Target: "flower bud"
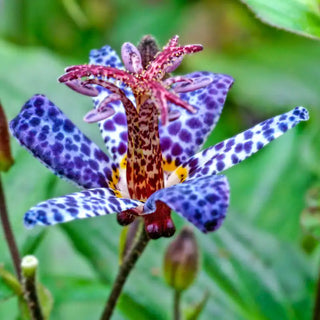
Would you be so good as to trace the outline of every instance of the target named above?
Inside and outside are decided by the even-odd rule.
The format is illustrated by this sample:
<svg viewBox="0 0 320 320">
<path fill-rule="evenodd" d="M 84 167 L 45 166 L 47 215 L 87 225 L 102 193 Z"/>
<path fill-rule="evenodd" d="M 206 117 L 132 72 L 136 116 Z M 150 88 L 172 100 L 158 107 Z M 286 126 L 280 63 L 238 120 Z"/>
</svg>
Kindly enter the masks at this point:
<svg viewBox="0 0 320 320">
<path fill-rule="evenodd" d="M 197 274 L 199 262 L 199 254 L 197 244 L 194 233 L 191 228 L 185 226 L 181 231 L 175 240 L 171 242 L 167 249 L 164 260 L 164 276 L 167 283 L 176 290 L 180 291 L 184 290 L 190 286 L 194 280 Z"/>
<path fill-rule="evenodd" d="M 140 52 L 142 63 L 143 68 L 146 68 L 149 63 L 153 60 L 155 56 L 159 51 L 159 49 L 155 39 L 150 35 L 145 35 L 141 40 L 137 47 L 139 52 Z"/>
<path fill-rule="evenodd" d="M 10 168 L 13 163 L 13 159 L 11 154 L 10 145 L 10 141 L 7 120 L 3 109 L 1 103 L 0 104 L 0 171 L 6 171 Z"/>
<path fill-rule="evenodd" d="M 24 278 L 34 278 L 38 267 L 38 261 L 36 257 L 32 255 L 28 255 L 22 258 L 21 265 L 22 274 Z"/>
</svg>

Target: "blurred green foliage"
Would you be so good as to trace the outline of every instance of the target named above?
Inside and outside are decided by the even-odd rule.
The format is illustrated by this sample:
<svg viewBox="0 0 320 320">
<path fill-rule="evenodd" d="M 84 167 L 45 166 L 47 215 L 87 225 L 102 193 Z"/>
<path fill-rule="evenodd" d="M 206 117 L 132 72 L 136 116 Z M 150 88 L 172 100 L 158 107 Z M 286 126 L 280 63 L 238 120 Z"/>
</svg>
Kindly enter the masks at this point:
<svg viewBox="0 0 320 320">
<path fill-rule="evenodd" d="M 302 124 L 251 158 L 227 172 L 231 187 L 231 205 L 226 222 L 218 232 L 207 236 L 196 232 L 203 257 L 202 270 L 194 286 L 186 294 L 184 304 L 198 302 L 207 289 L 210 293 L 209 300 L 200 318 L 225 320 L 310 319 L 319 264 L 319 249 L 316 245 L 307 251 L 299 222 L 306 191 L 319 182 L 320 170 L 319 162 L 320 152 L 319 131 L 320 109 L 320 71 L 319 67 L 320 43 L 264 25 L 242 4 L 235 0 L 176 0 L 170 1 L 148 0 L 73 0 L 49 1 L 0 0 L 0 98 L 9 119 L 16 115 L 25 101 L 36 92 L 46 94 L 89 136 L 99 145 L 103 146 L 96 126 L 82 123 L 82 117 L 91 107 L 90 99 L 79 95 L 57 83 L 56 79 L 68 65 L 86 62 L 89 50 L 109 44 L 119 51 L 122 41 L 137 42 L 145 34 L 153 34 L 162 46 L 173 34 L 179 34 L 181 43 L 203 43 L 205 51 L 185 59 L 178 72 L 185 73 L 197 70 L 208 70 L 232 75 L 236 81 L 230 92 L 220 122 L 207 143 L 209 145 L 235 134 L 261 120 L 299 105 L 309 108 L 311 116 L 309 123 Z M 53 293 L 55 302 L 51 319 L 98 319 L 117 269 L 118 261 L 118 241 L 121 229 L 112 216 L 78 221 L 45 229 L 25 230 L 22 224 L 23 213 L 40 201 L 75 191 L 73 187 L 57 178 L 12 140 L 15 165 L 3 176 L 10 216 L 20 249 L 25 254 L 33 253 L 39 258 L 41 282 Z M 170 240 L 162 239 L 151 243 L 129 279 L 114 319 L 168 319 L 171 314 L 172 302 L 169 288 L 165 285 L 160 271 L 164 250 Z M 17 303 L 8 289 L 0 281 L 0 319 L 16 319 Z M 10 270 L 11 264 L 7 248 L 2 238 L 0 242 L 0 260 Z M 183 221 L 174 214 L 177 227 L 181 228 Z"/>
</svg>

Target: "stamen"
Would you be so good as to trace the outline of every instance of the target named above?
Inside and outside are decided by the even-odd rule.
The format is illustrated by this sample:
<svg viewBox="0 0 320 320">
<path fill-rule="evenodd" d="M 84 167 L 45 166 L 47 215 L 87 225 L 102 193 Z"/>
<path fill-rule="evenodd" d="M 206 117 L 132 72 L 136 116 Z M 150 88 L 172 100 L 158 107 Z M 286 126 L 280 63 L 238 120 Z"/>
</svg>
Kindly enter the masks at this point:
<svg viewBox="0 0 320 320">
<path fill-rule="evenodd" d="M 97 89 L 91 86 L 85 84 L 78 79 L 74 79 L 76 80 L 73 80 L 65 82 L 65 85 L 77 92 L 84 95 L 94 97 L 98 96 L 99 92 Z"/>
<path fill-rule="evenodd" d="M 156 79 L 161 80 L 164 76 L 166 71 L 176 67 L 180 64 L 178 59 L 185 55 L 201 51 L 203 49 L 202 45 L 186 45 L 188 46 L 172 47 L 165 47 L 163 51 L 158 54 L 148 67 L 145 76 L 148 79 Z M 175 40 L 170 40 L 169 45 L 171 42 L 175 43 Z"/>
<path fill-rule="evenodd" d="M 186 102 L 174 94 L 168 91 L 166 91 L 165 94 L 166 99 L 171 102 L 178 106 L 179 106 L 193 113 L 196 113 L 197 111 L 197 109 Z"/>
<path fill-rule="evenodd" d="M 176 93 L 183 93 L 197 90 L 204 87 L 208 86 L 213 80 L 211 77 L 198 77 L 196 78 L 189 79 L 193 80 L 191 82 L 189 81 L 182 82 L 176 85 L 173 89 Z"/>
<path fill-rule="evenodd" d="M 160 113 L 161 124 L 164 126 L 167 124 L 168 118 L 168 108 L 167 101 L 165 95 L 165 91 L 162 91 L 160 90 L 155 92 L 156 105 Z"/>
<path fill-rule="evenodd" d="M 173 110 L 169 112 L 168 117 L 169 122 L 171 122 L 177 120 L 181 115 L 180 111 L 176 110 Z"/>
<path fill-rule="evenodd" d="M 113 67 L 109 67 L 98 65 L 80 65 L 76 66 L 72 66 L 66 69 L 67 73 L 58 78 L 58 81 L 63 83 L 77 79 L 80 79 L 84 77 L 88 77 L 92 76 L 96 78 L 106 77 L 107 78 L 112 78 L 118 80 L 131 87 L 135 87 L 138 85 L 138 81 L 136 77 L 125 71 Z"/>
<path fill-rule="evenodd" d="M 114 114 L 116 112 L 110 107 L 106 107 L 102 110 L 94 109 L 90 111 L 84 116 L 83 120 L 88 123 L 95 123 L 108 118 Z"/>
<path fill-rule="evenodd" d="M 127 70 L 134 73 L 138 73 L 142 71 L 142 65 L 140 52 L 138 50 L 132 43 L 128 42 L 127 42 L 122 45 L 121 52 L 122 59 Z"/>
<path fill-rule="evenodd" d="M 174 76 L 176 77 L 171 77 L 163 81 L 163 84 L 166 86 L 170 86 L 175 83 L 180 82 L 194 83 L 192 82 L 194 81 L 190 78 L 189 78 L 182 76 Z"/>
<path fill-rule="evenodd" d="M 177 58 L 173 58 L 170 62 L 165 68 L 165 72 L 168 73 L 170 73 L 177 69 L 181 63 L 184 57 L 182 56 L 181 56 Z"/>
<path fill-rule="evenodd" d="M 164 50 L 168 48 L 175 47 L 178 45 L 179 37 L 180 36 L 176 35 L 174 36 L 170 39 L 168 43 L 164 48 Z"/>
<path fill-rule="evenodd" d="M 121 96 L 119 94 L 115 94 L 113 93 L 108 96 L 104 99 L 102 101 L 99 106 L 95 109 L 87 113 L 83 119 L 85 122 L 90 123 L 94 123 L 105 119 L 113 115 L 115 112 L 112 108 L 107 105 L 110 103 L 116 101 L 121 100 Z"/>
</svg>

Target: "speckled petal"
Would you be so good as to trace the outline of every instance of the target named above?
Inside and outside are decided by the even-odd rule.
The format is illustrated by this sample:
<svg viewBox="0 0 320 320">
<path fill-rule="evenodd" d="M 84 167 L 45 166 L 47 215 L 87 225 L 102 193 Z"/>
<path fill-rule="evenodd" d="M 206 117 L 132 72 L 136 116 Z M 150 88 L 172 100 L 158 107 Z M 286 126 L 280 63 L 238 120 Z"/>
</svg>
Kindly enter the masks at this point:
<svg viewBox="0 0 320 320">
<path fill-rule="evenodd" d="M 211 176 L 198 179 L 194 179 L 168 188 L 162 189 L 152 194 L 145 204 L 144 209 L 144 213 L 151 213 L 155 211 L 156 207 L 156 201 L 162 201 L 173 210 L 193 224 L 204 233 L 218 229 L 225 217 L 229 203 L 229 185 L 226 176 Z"/>
<path fill-rule="evenodd" d="M 178 96 L 192 106 L 194 106 L 199 110 L 193 114 L 180 107 L 170 104 L 170 112 L 177 111 L 181 113 L 180 117 L 166 126 L 161 126 L 159 131 L 163 156 L 168 165 L 165 166 L 166 171 L 172 171 L 179 165 L 197 152 L 203 144 L 209 134 L 215 126 L 220 116 L 228 91 L 234 81 L 231 76 L 220 74 L 215 74 L 207 72 L 197 72 L 184 76 L 189 78 L 206 77 L 212 77 L 213 81 L 206 87 L 190 92 L 177 94 Z"/>
<path fill-rule="evenodd" d="M 120 162 L 123 158 L 127 149 L 127 123 L 125 111 L 122 103 L 119 101 L 108 104 L 116 111 L 114 115 L 107 119 L 99 122 L 99 126 L 102 137 L 106 145 L 108 152 L 112 155 L 114 162 Z M 114 67 L 120 69 L 124 69 L 122 62 L 116 52 L 109 46 L 105 46 L 98 50 L 92 50 L 90 53 L 90 64 L 97 64 Z M 99 87 L 96 88 L 101 92 L 98 96 L 93 98 L 95 108 L 111 93 L 107 89 Z M 118 83 L 118 87 L 123 90 L 126 96 L 135 104 L 135 99 L 130 88 L 126 87 L 122 83 Z"/>
<path fill-rule="evenodd" d="M 25 104 L 18 115 L 10 123 L 10 129 L 12 134 L 20 143 L 24 147 L 57 175 L 70 181 L 81 187 L 88 188 L 107 187 L 112 175 L 112 171 L 117 165 L 113 164 L 105 153 L 81 132 L 66 116 L 62 111 L 43 95 L 35 95 Z"/>
<path fill-rule="evenodd" d="M 296 126 L 299 122 L 308 120 L 309 116 L 307 110 L 301 106 L 296 108 L 284 114 L 268 119 L 253 127 L 231 138 L 221 142 L 195 155 L 183 164 L 174 172 L 170 176 L 168 180 L 167 185 L 175 184 L 186 179 L 192 179 L 215 174 L 227 169 L 249 157 L 273 140 L 284 134 L 288 130 Z"/>
<path fill-rule="evenodd" d="M 53 225 L 59 223 L 67 222 L 72 220 L 81 219 L 121 212 L 130 209 L 134 208 L 142 204 L 140 201 L 128 199 L 118 198 L 111 189 L 105 188 L 97 188 L 75 193 L 69 195 L 48 200 L 40 203 L 31 209 L 25 214 L 24 223 L 27 228 L 31 228 L 37 225 Z"/>
</svg>

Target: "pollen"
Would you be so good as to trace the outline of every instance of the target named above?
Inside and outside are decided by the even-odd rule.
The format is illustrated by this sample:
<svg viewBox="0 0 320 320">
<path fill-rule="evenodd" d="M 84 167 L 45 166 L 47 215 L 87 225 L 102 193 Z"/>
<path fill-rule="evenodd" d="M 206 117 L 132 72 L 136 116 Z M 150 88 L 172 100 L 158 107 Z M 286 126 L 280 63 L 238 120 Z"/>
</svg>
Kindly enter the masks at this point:
<svg viewBox="0 0 320 320">
<path fill-rule="evenodd" d="M 188 176 L 188 170 L 185 168 L 181 167 L 177 169 L 176 174 L 180 180 L 180 182 L 184 182 Z"/>
<path fill-rule="evenodd" d="M 114 192 L 116 197 L 122 197 L 122 196 L 121 192 L 117 189 L 117 185 L 119 181 L 120 177 L 119 170 L 118 168 L 115 170 L 113 170 L 111 180 L 109 182 L 109 186 Z M 125 158 L 121 161 L 126 160 L 126 156 Z"/>
<path fill-rule="evenodd" d="M 121 198 L 122 198 L 122 195 L 120 191 L 118 190 L 113 190 L 115 194 L 116 197 Z"/>
<path fill-rule="evenodd" d="M 120 169 L 126 169 L 127 163 L 127 155 L 125 155 L 121 161 L 120 164 Z"/>
<path fill-rule="evenodd" d="M 163 170 L 168 172 L 172 172 L 172 171 L 176 170 L 177 166 L 176 166 L 174 161 L 172 161 L 168 162 L 164 157 L 163 159 Z"/>
</svg>

